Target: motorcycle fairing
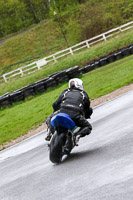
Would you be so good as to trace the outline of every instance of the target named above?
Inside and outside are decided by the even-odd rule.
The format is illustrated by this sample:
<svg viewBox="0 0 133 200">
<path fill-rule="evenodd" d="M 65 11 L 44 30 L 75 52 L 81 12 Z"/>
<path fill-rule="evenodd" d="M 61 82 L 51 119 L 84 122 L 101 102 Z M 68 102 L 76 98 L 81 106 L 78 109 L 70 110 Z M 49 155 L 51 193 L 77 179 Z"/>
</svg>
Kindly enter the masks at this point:
<svg viewBox="0 0 133 200">
<path fill-rule="evenodd" d="M 74 129 L 76 125 L 75 123 L 68 114 L 64 113 L 60 113 L 52 117 L 51 121 L 51 125 L 54 127 L 63 127 L 70 130 Z"/>
</svg>

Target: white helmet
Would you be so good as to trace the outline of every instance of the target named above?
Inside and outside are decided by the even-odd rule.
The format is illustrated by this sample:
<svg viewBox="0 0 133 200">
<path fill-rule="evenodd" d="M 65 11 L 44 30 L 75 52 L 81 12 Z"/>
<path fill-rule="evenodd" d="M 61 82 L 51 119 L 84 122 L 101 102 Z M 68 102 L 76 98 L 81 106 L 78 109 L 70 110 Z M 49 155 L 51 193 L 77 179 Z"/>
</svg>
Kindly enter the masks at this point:
<svg viewBox="0 0 133 200">
<path fill-rule="evenodd" d="M 69 80 L 69 88 L 73 88 L 73 87 L 77 88 L 81 90 L 84 90 L 84 86 L 83 81 L 77 78 L 72 78 L 74 79 Z"/>
</svg>

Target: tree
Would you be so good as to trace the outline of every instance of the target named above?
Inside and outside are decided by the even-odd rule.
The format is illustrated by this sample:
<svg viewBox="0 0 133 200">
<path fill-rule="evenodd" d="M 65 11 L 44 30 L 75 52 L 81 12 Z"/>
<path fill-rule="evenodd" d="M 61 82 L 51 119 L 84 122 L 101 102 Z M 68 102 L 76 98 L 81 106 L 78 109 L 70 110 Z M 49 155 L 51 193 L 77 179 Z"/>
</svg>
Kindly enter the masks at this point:
<svg viewBox="0 0 133 200">
<path fill-rule="evenodd" d="M 32 0 L 21 0 L 24 1 L 25 4 L 27 8 L 27 10 L 31 15 L 32 16 L 35 23 L 39 23 L 40 21 L 37 16 L 35 10 L 34 4 L 33 4 Z"/>
</svg>

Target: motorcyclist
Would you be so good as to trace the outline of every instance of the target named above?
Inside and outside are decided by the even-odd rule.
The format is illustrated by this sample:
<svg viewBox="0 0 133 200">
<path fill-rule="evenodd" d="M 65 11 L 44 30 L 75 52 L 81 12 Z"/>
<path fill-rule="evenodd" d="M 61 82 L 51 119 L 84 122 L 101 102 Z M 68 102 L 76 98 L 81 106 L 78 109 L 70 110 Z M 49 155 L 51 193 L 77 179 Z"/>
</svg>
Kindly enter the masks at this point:
<svg viewBox="0 0 133 200">
<path fill-rule="evenodd" d="M 54 129 L 51 125 L 51 118 L 58 113 L 64 113 L 69 114 L 72 119 L 76 124 L 79 127 L 81 127 L 76 136 L 77 138 L 76 140 L 78 141 L 80 137 L 83 137 L 90 134 L 92 127 L 90 123 L 86 120 L 91 116 L 93 111 L 91 107 L 90 106 L 90 101 L 88 95 L 84 90 L 84 86 L 82 80 L 81 80 L 77 78 L 72 78 L 74 79 L 69 80 L 69 88 L 64 90 L 58 98 L 53 104 L 54 113 L 47 118 L 46 123 L 48 127 L 48 133 L 45 139 L 45 140 L 49 141 L 50 140 L 53 133 L 54 133 Z"/>
</svg>

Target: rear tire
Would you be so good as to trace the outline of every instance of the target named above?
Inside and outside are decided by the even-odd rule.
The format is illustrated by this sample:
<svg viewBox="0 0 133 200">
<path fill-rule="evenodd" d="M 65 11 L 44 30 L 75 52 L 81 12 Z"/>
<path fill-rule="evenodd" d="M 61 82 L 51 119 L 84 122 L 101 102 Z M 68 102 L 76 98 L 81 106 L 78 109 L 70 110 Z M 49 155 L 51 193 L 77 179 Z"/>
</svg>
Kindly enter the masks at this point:
<svg viewBox="0 0 133 200">
<path fill-rule="evenodd" d="M 58 134 L 56 130 L 56 132 L 54 134 L 50 143 L 50 149 L 49 158 L 52 163 L 54 163 L 58 164 L 62 161 L 63 151 L 63 146 L 65 145 L 66 139 L 66 133 L 62 133 Z"/>
</svg>

